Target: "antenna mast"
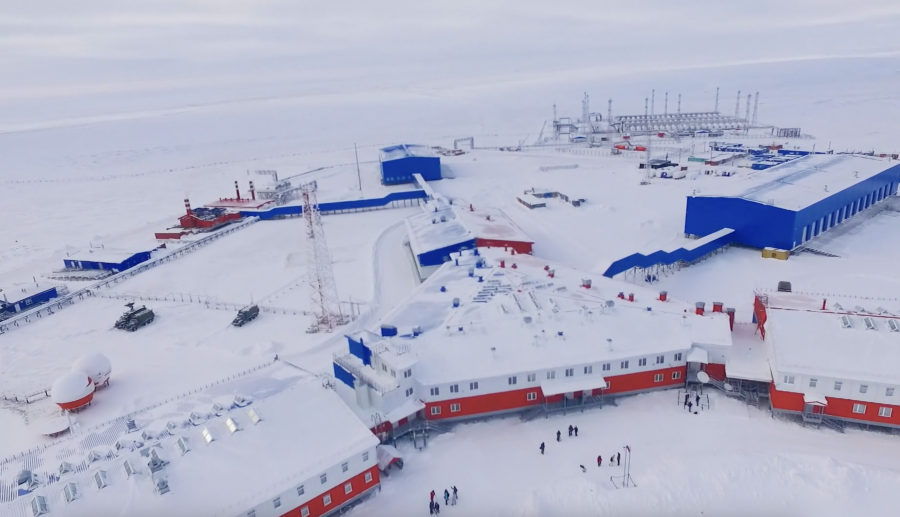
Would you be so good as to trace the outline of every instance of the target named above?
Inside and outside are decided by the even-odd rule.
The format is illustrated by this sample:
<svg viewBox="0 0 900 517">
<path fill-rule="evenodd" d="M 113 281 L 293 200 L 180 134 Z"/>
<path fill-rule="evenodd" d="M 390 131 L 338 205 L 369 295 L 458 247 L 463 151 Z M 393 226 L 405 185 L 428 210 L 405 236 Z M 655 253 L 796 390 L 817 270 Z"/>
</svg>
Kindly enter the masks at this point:
<svg viewBox="0 0 900 517">
<path fill-rule="evenodd" d="M 308 272 L 311 291 L 312 307 L 315 317 L 315 321 L 308 332 L 331 331 L 338 326 L 347 323 L 346 317 L 342 314 L 332 268 L 332 263 L 326 240 L 316 195 L 317 185 L 314 181 L 300 185 L 300 191 L 303 202 L 303 215 L 306 225 L 306 229 L 308 260 Z"/>
<path fill-rule="evenodd" d="M 718 86 L 716 90 L 715 105 L 714 112 L 717 113 L 719 112 L 719 88 Z"/>
</svg>

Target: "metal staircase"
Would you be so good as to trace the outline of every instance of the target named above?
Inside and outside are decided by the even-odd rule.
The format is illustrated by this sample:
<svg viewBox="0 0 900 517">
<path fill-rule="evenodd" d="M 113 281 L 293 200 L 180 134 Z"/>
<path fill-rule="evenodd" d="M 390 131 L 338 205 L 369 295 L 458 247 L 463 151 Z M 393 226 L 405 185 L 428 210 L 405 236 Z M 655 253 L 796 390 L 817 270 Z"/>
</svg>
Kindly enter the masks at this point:
<svg viewBox="0 0 900 517">
<path fill-rule="evenodd" d="M 618 405 L 615 398 L 602 395 L 595 395 L 569 399 L 564 397 L 561 401 L 552 403 L 545 403 L 536 406 L 528 410 L 521 414 L 520 418 L 524 423 L 535 419 L 541 416 L 547 416 L 552 413 L 558 412 L 577 411 L 582 411 L 592 408 L 601 408 L 607 405 L 614 406 Z"/>
<path fill-rule="evenodd" d="M 747 403 L 755 406 L 759 409 L 760 398 L 758 390 L 754 389 L 748 389 L 744 388 L 738 383 L 733 384 L 710 377 L 708 384 L 717 388 L 729 396 L 740 397 Z"/>
</svg>

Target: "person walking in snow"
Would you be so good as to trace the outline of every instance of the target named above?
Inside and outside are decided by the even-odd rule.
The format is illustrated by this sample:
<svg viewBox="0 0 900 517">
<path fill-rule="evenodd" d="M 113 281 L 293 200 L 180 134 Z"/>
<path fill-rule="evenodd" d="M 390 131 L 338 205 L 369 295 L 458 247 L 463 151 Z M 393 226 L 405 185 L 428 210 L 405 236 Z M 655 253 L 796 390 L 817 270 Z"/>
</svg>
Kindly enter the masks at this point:
<svg viewBox="0 0 900 517">
<path fill-rule="evenodd" d="M 438 515 L 440 514 L 440 507 L 439 503 L 435 502 L 434 504 L 435 508 L 435 514 Z"/>
<path fill-rule="evenodd" d="M 610 456 L 610 461 L 609 459 L 608 465 L 612 467 L 613 466 L 615 466 L 614 462 L 615 454 L 614 452 L 614 454 Z"/>
<path fill-rule="evenodd" d="M 545 446 L 544 442 L 542 442 L 539 447 L 542 455 L 544 455 L 545 447 Z"/>
<path fill-rule="evenodd" d="M 688 408 L 689 412 L 694 412 L 692 411 L 693 405 L 693 404 L 690 400 L 688 403 Z"/>
<path fill-rule="evenodd" d="M 436 512 L 435 511 L 434 505 L 435 505 L 434 501 L 430 501 L 429 506 L 431 516 L 432 515 Z"/>
<path fill-rule="evenodd" d="M 454 486 L 454 489 L 452 495 L 451 493 L 450 501 L 450 505 L 456 505 L 457 503 L 457 493 Z"/>
<path fill-rule="evenodd" d="M 458 491 L 456 486 L 455 485 L 451 487 L 452 491 L 452 497 L 455 498 L 458 496 Z"/>
<path fill-rule="evenodd" d="M 444 494 L 445 506 L 449 505 L 449 501 L 450 495 L 449 491 L 446 489 L 445 488 Z"/>
<path fill-rule="evenodd" d="M 578 435 L 578 428 L 576 425 L 574 428 L 574 434 L 576 438 Z"/>
<path fill-rule="evenodd" d="M 687 407 L 689 401 L 690 395 L 691 394 L 687 393 L 685 395 L 683 407 Z"/>
<path fill-rule="evenodd" d="M 431 501 L 433 502 L 436 494 L 434 490 L 432 490 L 430 494 Z"/>
<path fill-rule="evenodd" d="M 571 425 L 569 425 L 568 430 L 568 435 L 570 438 L 573 434 L 573 426 Z"/>
<path fill-rule="evenodd" d="M 621 456 L 620 452 L 617 452 L 616 457 L 617 466 L 620 465 Z"/>
<path fill-rule="evenodd" d="M 597 466 L 600 467 L 602 466 L 602 456 L 600 455 L 598 455 L 597 460 Z"/>
<path fill-rule="evenodd" d="M 583 472 L 586 472 L 586 469 L 584 465 L 579 465 Z"/>
<path fill-rule="evenodd" d="M 699 409 L 700 403 L 700 396 L 698 393 L 696 396 L 696 405 Z"/>
<path fill-rule="evenodd" d="M 560 441 L 561 435 L 561 433 L 558 429 L 557 434 L 557 441 L 560 442 L 561 440 Z"/>
</svg>

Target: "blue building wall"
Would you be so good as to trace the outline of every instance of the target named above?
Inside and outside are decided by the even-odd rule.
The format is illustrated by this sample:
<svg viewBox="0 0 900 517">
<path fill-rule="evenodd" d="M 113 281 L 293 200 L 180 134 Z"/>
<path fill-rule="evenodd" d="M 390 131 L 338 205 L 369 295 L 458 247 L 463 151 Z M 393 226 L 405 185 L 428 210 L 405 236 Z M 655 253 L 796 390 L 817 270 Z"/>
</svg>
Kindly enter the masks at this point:
<svg viewBox="0 0 900 517">
<path fill-rule="evenodd" d="M 19 298 L 16 297 L 16 291 L 4 291 L 3 293 L 7 300 L 3 300 L 0 296 L 0 311 L 14 313 L 23 311 L 35 306 L 45 303 L 59 296 L 55 286 L 46 290 Z"/>
<path fill-rule="evenodd" d="M 145 252 L 139 252 L 118 263 L 102 261 L 83 260 L 73 259 L 64 259 L 64 264 L 66 268 L 74 268 L 117 271 L 118 272 L 124 271 L 150 259 L 152 254 L 149 250 Z"/>
<path fill-rule="evenodd" d="M 339 380 L 343 382 L 352 388 L 354 388 L 354 377 L 352 374 L 336 363 L 333 363 L 333 368 L 335 377 Z"/>
<path fill-rule="evenodd" d="M 476 243 L 475 239 L 472 239 L 438 249 L 416 255 L 420 266 L 427 266 L 440 265 L 445 262 L 445 258 L 449 257 L 450 253 L 457 252 L 467 249 L 473 249 L 476 247 Z"/>
<path fill-rule="evenodd" d="M 675 264 L 680 261 L 691 262 L 728 245 L 734 240 L 734 235 L 731 233 L 710 241 L 694 248 L 682 248 L 669 252 L 661 250 L 647 255 L 636 253 L 613 262 L 602 275 L 610 278 L 636 267 L 647 268 L 660 264 L 665 265 Z"/>
<path fill-rule="evenodd" d="M 394 192 L 380 198 L 373 198 L 323 203 L 319 204 L 320 213 L 334 213 L 344 211 L 350 211 L 384 207 L 392 202 L 419 199 L 427 199 L 428 195 L 423 189 L 413 191 Z M 302 214 L 302 204 L 276 207 L 266 210 L 240 212 L 242 217 L 258 217 L 262 220 L 269 220 L 284 217 L 298 216 Z"/>
<path fill-rule="evenodd" d="M 346 335 L 348 342 L 350 353 L 360 359 L 364 365 L 370 365 L 372 353 L 370 348 L 364 344 L 362 340 L 357 341 Z"/>
<path fill-rule="evenodd" d="M 724 228 L 731 228 L 735 230 L 733 242 L 757 248 L 771 247 L 790 250 L 890 196 L 896 194 L 900 183 L 900 165 L 896 165 L 874 176 L 836 193 L 799 211 L 794 211 L 740 198 L 726 197 L 688 197 L 685 221 L 685 234 L 704 236 Z"/>
<path fill-rule="evenodd" d="M 440 157 L 422 157 L 411 156 L 382 162 L 381 163 L 382 182 L 386 185 L 391 185 L 414 182 L 413 174 L 421 174 L 426 181 L 440 180 L 442 178 L 440 161 Z"/>
</svg>

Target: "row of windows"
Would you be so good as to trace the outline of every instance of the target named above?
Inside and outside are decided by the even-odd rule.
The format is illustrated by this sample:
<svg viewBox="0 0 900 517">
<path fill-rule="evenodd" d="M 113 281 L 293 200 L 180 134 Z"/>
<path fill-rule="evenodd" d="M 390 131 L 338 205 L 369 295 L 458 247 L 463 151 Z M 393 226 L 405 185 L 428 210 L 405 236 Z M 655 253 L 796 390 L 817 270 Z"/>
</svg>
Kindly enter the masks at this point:
<svg viewBox="0 0 900 517">
<path fill-rule="evenodd" d="M 551 370 L 546 372 L 546 380 L 552 380 L 556 378 L 556 371 Z M 566 368 L 564 372 L 565 377 L 574 377 L 575 368 Z M 530 383 L 536 382 L 537 373 L 527 374 L 526 380 Z M 430 396 L 440 396 L 440 387 L 434 387 L 430 389 Z M 518 376 L 510 376 L 508 379 L 508 385 L 517 385 L 518 381 Z M 479 389 L 478 381 L 469 382 L 469 390 L 472 391 Z M 655 356 L 655 364 L 662 364 L 666 361 L 664 355 Z M 584 366 L 582 371 L 586 375 L 593 374 L 593 366 Z M 450 393 L 459 393 L 459 384 L 454 384 L 449 386 Z M 630 364 L 628 360 L 620 361 L 620 369 L 628 369 Z M 611 363 L 603 363 L 601 371 L 611 371 Z M 682 359 L 682 353 L 678 353 L 673 355 L 673 360 L 679 363 Z M 639 366 L 647 366 L 648 358 L 641 358 L 638 362 Z M 407 392 L 407 396 L 411 395 L 412 391 L 411 389 Z"/>
<path fill-rule="evenodd" d="M 784 375 L 784 384 L 795 384 L 795 376 Z M 885 387 L 885 396 L 890 397 L 894 396 L 895 391 L 895 387 Z M 834 381 L 833 389 L 836 391 L 841 391 L 843 387 L 843 381 Z M 859 386 L 859 393 L 866 394 L 869 389 L 869 385 L 863 384 Z M 818 379 L 814 378 L 809 378 L 809 387 L 816 388 L 818 383 Z"/>
<path fill-rule="evenodd" d="M 344 484 L 344 493 L 348 494 L 352 493 L 353 489 L 351 481 Z M 326 507 L 332 503 L 331 494 L 325 494 L 323 497 L 323 503 Z M 366 472 L 364 478 L 366 484 L 372 483 L 373 477 L 371 472 Z M 279 508 L 281 505 L 281 497 L 275 497 L 272 502 L 274 508 Z M 307 517 L 309 513 L 308 505 L 301 508 L 301 517 Z M 301 485 L 296 489 L 298 496 L 304 495 L 305 491 L 304 486 Z M 247 517 L 255 517 L 256 513 L 255 510 L 251 510 L 247 513 Z M 368 459 L 368 453 L 364 453 L 364 460 Z M 319 479 L 323 479 L 322 483 L 326 477 L 324 473 Z M 344 463 L 342 467 L 345 472 L 347 470 L 344 467 L 348 464 Z"/>
<path fill-rule="evenodd" d="M 395 369 L 389 369 L 385 363 L 382 363 L 382 370 L 387 373 L 388 371 L 392 377 L 397 378 L 397 373 Z M 408 378 L 412 376 L 412 372 L 410 368 L 401 372 L 403 377 L 404 378 Z"/>
<path fill-rule="evenodd" d="M 854 414 L 866 414 L 867 408 L 866 404 L 855 403 L 852 410 Z M 879 417 L 890 418 L 892 415 L 892 408 L 888 407 L 879 407 L 878 415 Z"/>
<path fill-rule="evenodd" d="M 869 194 L 860 198 L 808 225 L 804 228 L 803 237 L 804 242 L 833 227 L 859 212 L 869 207 L 874 203 L 878 202 L 890 195 L 893 190 L 893 181 L 889 184 L 883 186 Z"/>
<path fill-rule="evenodd" d="M 526 401 L 533 401 L 537 400 L 537 392 L 530 391 L 526 393 Z M 450 412 L 453 413 L 459 412 L 461 409 L 460 403 L 452 403 L 450 406 Z M 430 410 L 430 415 L 441 415 L 441 407 L 437 406 L 432 406 Z M 664 378 L 664 374 L 660 373 L 654 374 L 654 382 L 663 382 Z M 677 380 L 681 378 L 681 371 L 676 371 L 671 374 L 671 380 Z M 606 381 L 604 389 L 610 389 L 611 385 L 611 381 Z"/>
</svg>

